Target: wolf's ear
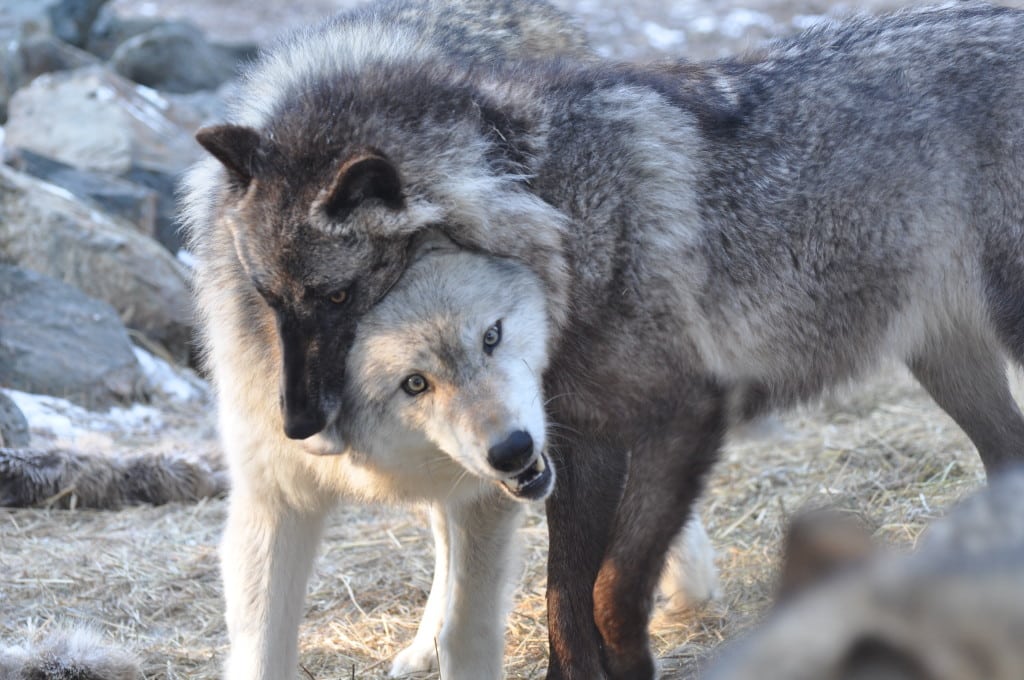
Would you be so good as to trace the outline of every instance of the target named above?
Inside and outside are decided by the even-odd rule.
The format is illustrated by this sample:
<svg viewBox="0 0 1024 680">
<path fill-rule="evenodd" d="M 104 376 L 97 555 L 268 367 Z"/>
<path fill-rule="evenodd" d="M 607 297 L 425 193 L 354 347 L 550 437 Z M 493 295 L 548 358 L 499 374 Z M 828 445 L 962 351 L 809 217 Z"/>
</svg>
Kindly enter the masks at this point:
<svg viewBox="0 0 1024 680">
<path fill-rule="evenodd" d="M 374 151 L 356 153 L 342 164 L 329 187 L 325 190 L 322 208 L 328 219 L 341 221 L 363 201 L 373 198 L 380 200 L 390 208 L 397 209 L 403 206 L 402 186 L 396 167 L 384 155 Z"/>
<path fill-rule="evenodd" d="M 252 128 L 243 126 L 225 124 L 205 127 L 198 130 L 195 136 L 199 143 L 225 166 L 233 180 L 243 188 L 248 186 L 254 175 L 253 161 L 261 140 L 258 132 Z"/>
</svg>

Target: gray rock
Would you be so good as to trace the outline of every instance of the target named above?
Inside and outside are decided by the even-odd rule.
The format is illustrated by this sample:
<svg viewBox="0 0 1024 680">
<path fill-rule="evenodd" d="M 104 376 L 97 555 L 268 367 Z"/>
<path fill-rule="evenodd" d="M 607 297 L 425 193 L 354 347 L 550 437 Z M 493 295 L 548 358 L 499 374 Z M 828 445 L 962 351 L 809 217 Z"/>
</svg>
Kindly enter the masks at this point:
<svg viewBox="0 0 1024 680">
<path fill-rule="evenodd" d="M 25 36 L 15 27 L 0 27 L 0 122 L 6 121 L 8 100 L 15 91 L 43 73 L 77 68 L 99 62 L 96 57 L 84 51 L 74 47 L 47 33 L 35 33 Z"/>
<path fill-rule="evenodd" d="M 117 48 L 110 59 L 111 66 L 121 75 L 138 83 L 166 92 L 183 93 L 214 89 L 235 75 L 239 59 L 246 55 L 245 50 L 214 45 L 208 42 L 200 30 L 191 24 L 176 22 L 161 25 L 128 39 Z"/>
<path fill-rule="evenodd" d="M 109 0 L 4 0 L 0 5 L 0 27 L 13 28 L 23 36 L 38 34 L 50 34 L 70 44 L 80 47 L 84 45 L 93 23 L 97 17 L 101 8 Z"/>
<path fill-rule="evenodd" d="M 154 240 L 140 235 L 124 222 L 82 204 L 64 190 L 0 165 L 0 260 L 35 270 L 74 285 L 87 294 L 113 305 L 126 325 L 166 348 L 175 359 L 184 362 L 187 358 L 192 324 L 186 273 L 178 261 Z"/>
<path fill-rule="evenodd" d="M 153 231 L 152 236 L 171 253 L 176 254 L 182 247 L 182 240 L 179 228 L 176 191 L 178 182 L 176 176 L 156 171 L 137 168 L 132 170 L 127 174 L 127 178 L 137 186 L 145 187 L 155 195 L 155 210 Z"/>
<path fill-rule="evenodd" d="M 135 166 L 175 175 L 203 155 L 193 138 L 196 114 L 177 105 L 150 89 L 135 84 L 99 66 L 42 75 L 15 93 L 10 99 L 6 126 L 7 146 L 25 148 L 77 167 L 122 175 Z"/>
<path fill-rule="evenodd" d="M 20 171 L 60 187 L 81 199 L 90 201 L 98 208 L 111 215 L 122 218 L 133 225 L 139 233 L 152 237 L 156 237 L 158 195 L 156 191 L 131 181 L 105 173 L 79 169 L 25 149 L 16 149 L 8 153 L 7 164 Z"/>
<path fill-rule="evenodd" d="M 89 408 L 102 407 L 143 397 L 142 388 L 144 381 L 128 335 L 115 310 L 105 303 L 88 297 L 73 287 L 51 278 L 14 266 L 0 265 L 0 383 L 15 389 L 67 398 Z"/>
<path fill-rule="evenodd" d="M 94 55 L 73 46 L 51 35 L 33 35 L 25 38 L 18 43 L 17 52 L 19 58 L 18 69 L 18 86 L 26 84 L 39 75 L 55 71 L 70 70 L 100 63 Z"/>
<path fill-rule="evenodd" d="M 92 25 L 102 7 L 109 0 L 56 0 L 48 3 L 47 10 L 54 35 L 67 43 L 80 47 L 85 45 Z"/>
<path fill-rule="evenodd" d="M 30 436 L 28 424 L 23 414 L 14 402 L 2 392 L 0 392 L 0 447 L 26 447 L 30 445 Z"/>
<path fill-rule="evenodd" d="M 104 60 L 108 60 L 120 44 L 133 37 L 151 30 L 159 26 L 172 22 L 162 18 L 138 17 L 125 17 L 121 15 L 113 8 L 108 5 L 102 9 L 97 19 L 93 24 L 85 49 Z"/>
</svg>

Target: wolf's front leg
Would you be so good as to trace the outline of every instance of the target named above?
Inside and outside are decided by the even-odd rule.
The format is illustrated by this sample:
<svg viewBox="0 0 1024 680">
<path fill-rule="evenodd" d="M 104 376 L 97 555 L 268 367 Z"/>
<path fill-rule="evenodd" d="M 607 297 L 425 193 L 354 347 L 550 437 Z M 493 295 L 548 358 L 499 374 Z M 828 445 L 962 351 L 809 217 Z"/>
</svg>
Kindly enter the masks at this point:
<svg viewBox="0 0 1024 680">
<path fill-rule="evenodd" d="M 602 666 L 601 640 L 594 619 L 593 585 L 597 577 L 623 487 L 629 455 L 625 450 L 603 441 L 588 440 L 582 436 L 563 443 L 557 451 L 557 481 L 555 491 L 546 503 L 549 535 L 548 580 L 547 596 L 550 657 L 546 680 L 602 680 L 607 677 Z"/>
<path fill-rule="evenodd" d="M 604 560 L 594 586 L 594 619 L 604 644 L 605 667 L 611 680 L 653 680 L 656 673 L 655 663 L 649 648 L 648 629 L 654 591 L 670 545 L 689 516 L 694 502 L 702 490 L 704 479 L 717 456 L 724 430 L 724 401 L 713 387 L 702 394 L 697 385 L 686 391 L 688 401 L 680 405 L 675 417 L 659 422 L 650 422 L 648 433 L 634 442 L 625 489 L 615 519 Z"/>
<path fill-rule="evenodd" d="M 307 586 L 327 507 L 311 510 L 292 507 L 281 499 L 237 489 L 231 492 L 228 519 L 220 550 L 230 648 L 224 676 L 226 680 L 287 680 L 295 677 L 297 665 L 298 630 Z"/>
<path fill-rule="evenodd" d="M 502 676 L 504 637 L 512 587 L 512 577 L 519 574 L 519 543 L 515 533 L 521 522 L 523 506 L 495 490 L 471 502 L 452 505 L 447 508 L 449 549 L 448 604 L 445 618 L 438 641 L 441 677 L 447 680 L 499 680 Z"/>
<path fill-rule="evenodd" d="M 433 578 L 430 593 L 415 637 L 412 643 L 396 655 L 389 673 L 389 677 L 401 677 L 412 673 L 435 670 L 437 666 L 438 642 L 448 603 L 449 553 L 449 538 L 448 515 L 446 508 L 439 504 L 433 504 L 430 509 L 431 524 L 434 542 L 435 560 Z"/>
</svg>

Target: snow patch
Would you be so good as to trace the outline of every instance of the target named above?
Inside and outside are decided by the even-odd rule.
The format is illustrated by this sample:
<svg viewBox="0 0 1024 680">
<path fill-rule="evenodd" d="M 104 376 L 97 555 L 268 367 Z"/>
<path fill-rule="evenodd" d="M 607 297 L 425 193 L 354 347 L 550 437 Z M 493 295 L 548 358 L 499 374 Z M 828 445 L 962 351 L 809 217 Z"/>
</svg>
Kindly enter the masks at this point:
<svg viewBox="0 0 1024 680">
<path fill-rule="evenodd" d="M 4 388 L 5 393 L 23 413 L 33 433 L 39 432 L 69 443 L 74 443 L 84 439 L 92 439 L 96 433 L 125 433 L 141 431 L 153 431 L 162 427 L 164 423 L 160 412 L 154 407 L 138 404 L 127 407 L 115 407 L 104 413 L 90 411 L 64 399 L 47 395 L 39 395 Z"/>
<path fill-rule="evenodd" d="M 205 383 L 185 369 L 178 369 L 162 359 L 141 348 L 136 346 L 133 350 L 143 372 L 152 389 L 162 393 L 174 400 L 181 401 L 188 401 L 206 396 L 206 390 Z"/>
<path fill-rule="evenodd" d="M 686 37 L 683 31 L 665 27 L 653 21 L 645 21 L 642 26 L 643 32 L 646 38 L 655 49 L 666 50 L 684 45 Z"/>
</svg>

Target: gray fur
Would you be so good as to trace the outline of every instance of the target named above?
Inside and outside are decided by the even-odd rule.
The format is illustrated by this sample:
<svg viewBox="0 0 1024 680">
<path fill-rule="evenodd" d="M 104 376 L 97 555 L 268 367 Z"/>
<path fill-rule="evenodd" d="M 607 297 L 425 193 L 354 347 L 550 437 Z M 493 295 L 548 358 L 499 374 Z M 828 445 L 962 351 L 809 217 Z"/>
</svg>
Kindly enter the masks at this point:
<svg viewBox="0 0 1024 680">
<path fill-rule="evenodd" d="M 244 134 L 213 147 L 231 174 L 207 164 L 189 176 L 188 226 L 200 257 L 199 302 L 209 324 L 231 325 L 224 335 L 268 348 L 258 359 L 274 375 L 273 317 L 252 285 L 265 281 L 288 329 L 301 290 L 354 289 L 343 323 L 333 324 L 329 357 L 347 353 L 357 321 L 405 267 L 413 234 L 438 228 L 464 247 L 521 260 L 544 284 L 550 322 L 549 415 L 572 435 L 558 446 L 559 485 L 548 503 L 550 678 L 649 678 L 654 672 L 646 631 L 654 584 L 665 554 L 711 466 L 733 411 L 788 405 L 860 376 L 887 359 L 905 362 L 974 441 L 989 473 L 1021 456 L 1024 424 L 1000 369 L 1003 356 L 1024 361 L 1024 43 L 1024 13 L 968 2 L 820 26 L 741 60 L 637 66 L 558 62 L 484 65 L 416 49 L 358 62 L 356 70 L 332 58 L 312 63 L 288 48 L 253 71 L 235 121 Z M 309 362 L 319 356 L 310 330 L 290 356 L 285 337 L 285 403 L 302 434 L 345 420 L 341 373 Z M 381 160 L 353 178 L 344 169 L 368 153 Z M 294 56 L 301 69 L 277 68 Z"/>
<path fill-rule="evenodd" d="M 157 505 L 173 502 L 194 502 L 204 498 L 222 496 L 227 492 L 227 479 L 224 471 L 210 465 L 195 463 L 160 454 L 150 454 L 121 458 L 85 454 L 65 449 L 17 449 L 0 447 L 0 507 L 23 507 L 43 505 L 67 508 L 119 509 L 124 506 L 147 503 Z"/>
<path fill-rule="evenodd" d="M 0 645 L 0 680 L 143 680 L 143 675 L 139 662 L 130 651 L 110 644 L 97 633 L 87 628 L 58 629 L 36 643 L 11 646 Z"/>
<path fill-rule="evenodd" d="M 915 555 L 878 557 L 869 564 L 787 602 L 744 638 L 727 646 L 703 676 L 711 680 L 753 680 L 767 677 L 776 680 L 911 680 L 1012 680 L 1024 676 L 1024 521 L 1024 470 L 1018 469 L 1002 478 L 993 478 L 991 488 L 973 496 L 927 530 Z"/>
</svg>

